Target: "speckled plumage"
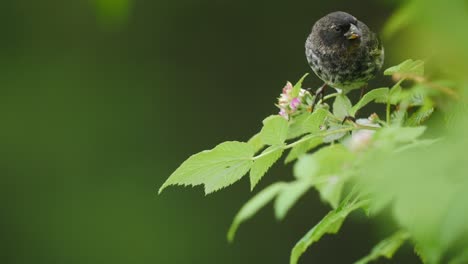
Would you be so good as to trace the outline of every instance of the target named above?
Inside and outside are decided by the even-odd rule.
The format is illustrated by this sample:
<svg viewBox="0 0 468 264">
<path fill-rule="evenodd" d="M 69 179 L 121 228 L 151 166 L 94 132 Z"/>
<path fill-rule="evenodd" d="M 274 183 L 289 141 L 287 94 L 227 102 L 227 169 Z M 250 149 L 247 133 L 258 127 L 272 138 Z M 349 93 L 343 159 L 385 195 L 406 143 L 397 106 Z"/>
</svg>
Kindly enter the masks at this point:
<svg viewBox="0 0 468 264">
<path fill-rule="evenodd" d="M 338 90 L 343 90 L 345 93 L 353 89 L 357 89 L 367 84 L 368 81 L 374 77 L 381 68 L 384 60 L 384 50 L 377 36 L 363 23 L 348 13 L 342 12 L 333 12 L 322 18 L 315 23 L 305 45 L 306 55 L 309 64 L 316 75 L 328 85 Z M 360 32 L 351 37 L 351 33 L 356 33 L 353 31 Z"/>
</svg>

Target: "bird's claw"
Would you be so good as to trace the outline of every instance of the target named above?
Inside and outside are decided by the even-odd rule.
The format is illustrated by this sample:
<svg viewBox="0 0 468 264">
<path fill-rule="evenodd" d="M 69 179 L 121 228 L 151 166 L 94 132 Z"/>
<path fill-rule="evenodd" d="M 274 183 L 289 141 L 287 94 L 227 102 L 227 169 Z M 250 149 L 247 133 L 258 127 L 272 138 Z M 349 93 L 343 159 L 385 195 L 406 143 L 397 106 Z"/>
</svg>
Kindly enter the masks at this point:
<svg viewBox="0 0 468 264">
<path fill-rule="evenodd" d="M 320 88 L 316 90 L 315 95 L 312 102 L 311 107 L 312 111 L 314 110 L 316 103 L 322 101 L 323 99 L 325 90 L 327 86 L 326 84 L 325 84 L 320 87 Z M 317 98 L 321 97 L 320 98 L 320 99 Z"/>
<path fill-rule="evenodd" d="M 345 116 L 341 124 L 343 125 L 346 121 L 352 121 L 354 123 L 356 122 L 356 118 L 352 116 Z"/>
</svg>

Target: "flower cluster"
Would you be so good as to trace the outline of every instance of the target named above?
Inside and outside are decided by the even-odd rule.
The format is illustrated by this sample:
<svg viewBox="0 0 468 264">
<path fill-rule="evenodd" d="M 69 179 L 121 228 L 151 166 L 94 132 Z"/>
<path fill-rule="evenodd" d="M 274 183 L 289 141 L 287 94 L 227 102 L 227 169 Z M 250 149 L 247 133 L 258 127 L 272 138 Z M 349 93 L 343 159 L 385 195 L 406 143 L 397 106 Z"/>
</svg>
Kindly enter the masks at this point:
<svg viewBox="0 0 468 264">
<path fill-rule="evenodd" d="M 293 96 L 293 92 L 294 88 L 290 82 L 287 82 L 281 93 L 280 97 L 278 99 L 278 103 L 277 105 L 280 109 L 279 114 L 283 117 L 288 120 L 293 114 L 297 113 L 301 109 L 305 109 L 311 112 L 311 108 L 310 106 L 312 98 L 311 94 L 305 89 L 300 89 L 298 96 Z"/>
</svg>

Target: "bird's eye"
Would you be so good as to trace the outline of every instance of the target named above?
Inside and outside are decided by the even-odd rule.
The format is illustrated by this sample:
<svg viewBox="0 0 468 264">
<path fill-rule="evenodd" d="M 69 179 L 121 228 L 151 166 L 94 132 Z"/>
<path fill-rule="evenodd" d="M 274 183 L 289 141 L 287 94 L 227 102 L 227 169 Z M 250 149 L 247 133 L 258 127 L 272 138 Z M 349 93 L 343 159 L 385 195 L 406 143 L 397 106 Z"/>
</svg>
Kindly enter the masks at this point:
<svg viewBox="0 0 468 264">
<path fill-rule="evenodd" d="M 340 32 L 341 31 L 341 27 L 336 25 L 334 25 L 330 28 L 333 30 L 337 32 Z"/>
</svg>

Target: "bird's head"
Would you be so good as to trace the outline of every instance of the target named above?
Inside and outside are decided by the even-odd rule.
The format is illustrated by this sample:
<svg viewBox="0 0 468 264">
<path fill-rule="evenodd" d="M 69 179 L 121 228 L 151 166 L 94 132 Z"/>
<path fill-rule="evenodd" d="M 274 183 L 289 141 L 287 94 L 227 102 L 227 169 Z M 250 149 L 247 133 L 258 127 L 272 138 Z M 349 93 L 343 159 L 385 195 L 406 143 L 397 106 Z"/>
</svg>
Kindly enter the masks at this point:
<svg viewBox="0 0 468 264">
<path fill-rule="evenodd" d="M 314 29 L 318 34 L 324 44 L 329 45 L 340 44 L 355 45 L 359 43 L 363 35 L 362 29 L 360 28 L 362 24 L 353 16 L 347 13 L 343 12 L 333 12 L 322 18 L 314 25 Z"/>
</svg>

